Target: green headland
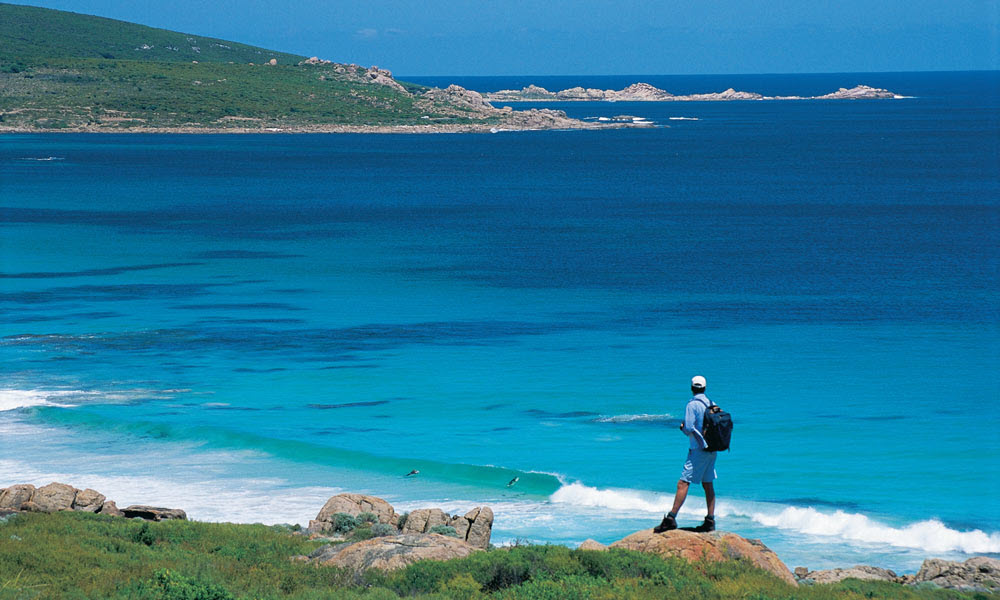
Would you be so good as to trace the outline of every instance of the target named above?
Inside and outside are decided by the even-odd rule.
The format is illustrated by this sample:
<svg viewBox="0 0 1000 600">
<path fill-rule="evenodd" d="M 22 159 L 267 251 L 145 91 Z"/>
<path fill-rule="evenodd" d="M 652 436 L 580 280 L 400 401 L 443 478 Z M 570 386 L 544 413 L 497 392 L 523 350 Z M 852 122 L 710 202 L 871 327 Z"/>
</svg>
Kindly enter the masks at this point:
<svg viewBox="0 0 1000 600">
<path fill-rule="evenodd" d="M 388 71 L 300 56 L 204 36 L 170 31 L 126 22 L 56 10 L 0 3 L 0 131 L 164 131 L 187 132 L 230 131 L 483 131 L 494 127 L 525 128 L 594 127 L 552 111 L 513 111 L 493 108 L 479 94 L 453 86 L 445 91 L 394 80 Z"/>
</svg>

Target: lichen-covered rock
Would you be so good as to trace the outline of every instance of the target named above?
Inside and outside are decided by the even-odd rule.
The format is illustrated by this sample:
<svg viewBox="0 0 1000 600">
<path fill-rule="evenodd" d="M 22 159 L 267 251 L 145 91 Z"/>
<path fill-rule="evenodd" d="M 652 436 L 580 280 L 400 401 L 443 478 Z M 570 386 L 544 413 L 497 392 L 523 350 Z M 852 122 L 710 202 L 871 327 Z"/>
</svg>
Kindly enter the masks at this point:
<svg viewBox="0 0 1000 600">
<path fill-rule="evenodd" d="M 18 484 L 6 488 L 0 495 L 0 509 L 21 510 L 23 504 L 29 501 L 36 488 L 30 484 Z"/>
<path fill-rule="evenodd" d="M 798 585 L 793 575 L 777 555 L 758 540 L 749 540 L 733 533 L 722 532 L 698 533 L 680 530 L 673 530 L 658 534 L 648 530 L 642 530 L 611 544 L 611 548 L 622 548 L 671 557 L 680 557 L 689 561 L 706 560 L 719 562 L 736 559 L 746 560 L 758 567 L 772 573 L 793 586 Z"/>
<path fill-rule="evenodd" d="M 470 521 L 463 516 L 456 515 L 451 517 L 451 520 L 446 524 L 456 530 L 456 534 L 462 540 L 467 539 L 471 524 Z"/>
<path fill-rule="evenodd" d="M 106 499 L 106 497 L 95 490 L 89 488 L 77 492 L 72 504 L 72 509 L 76 511 L 89 512 L 98 512 L 102 507 Z"/>
<path fill-rule="evenodd" d="M 74 500 L 78 490 L 70 485 L 54 482 L 35 490 L 31 497 L 32 507 L 24 509 L 36 512 L 42 512 L 49 513 L 67 510 L 72 510 Z"/>
<path fill-rule="evenodd" d="M 392 506 L 386 501 L 377 497 L 351 493 L 334 495 L 327 501 L 319 512 L 315 520 L 310 521 L 309 530 L 314 531 L 326 531 L 332 528 L 329 524 L 333 522 L 333 515 L 340 513 L 345 513 L 356 517 L 362 513 L 369 512 L 375 514 L 379 522 L 395 526 L 399 519 Z"/>
<path fill-rule="evenodd" d="M 423 93 L 423 99 L 446 104 L 457 106 L 480 113 L 490 113 L 495 110 L 490 103 L 485 100 L 482 94 L 453 84 L 444 89 L 432 88 Z"/>
<path fill-rule="evenodd" d="M 152 521 L 158 521 L 174 519 L 179 520 L 187 520 L 186 514 L 184 510 L 149 506 L 145 505 L 132 505 L 121 510 L 125 518 L 140 518 Z"/>
<path fill-rule="evenodd" d="M 429 508 L 413 510 L 408 515 L 401 529 L 401 534 L 426 534 L 439 525 L 449 526 L 455 529 L 457 537 L 475 547 L 485 549 L 489 547 L 494 515 L 489 507 L 474 508 L 464 515 L 450 515 L 438 508 Z M 344 513 L 355 516 L 365 512 L 374 513 L 380 522 L 396 526 L 400 520 L 393 507 L 386 501 L 378 497 L 347 493 L 334 496 L 327 501 L 314 520 L 309 521 L 309 531 L 315 534 L 323 534 L 333 531 L 333 514 Z"/>
<path fill-rule="evenodd" d="M 470 520 L 470 526 L 466 541 L 471 545 L 477 548 L 485 549 L 489 547 L 494 516 L 493 511 L 488 506 L 474 509 L 465 515 L 465 519 Z"/>
<path fill-rule="evenodd" d="M 936 559 L 925 560 L 918 572 L 909 583 L 917 584 L 928 582 L 940 587 L 964 591 L 1000 591 L 1000 559 L 978 556 L 969 559 L 962 563 Z"/>
<path fill-rule="evenodd" d="M 428 533 L 435 527 L 439 525 L 449 526 L 455 529 L 458 538 L 477 548 L 486 549 L 489 545 L 494 517 L 492 510 L 488 507 L 478 507 L 463 515 L 449 515 L 438 508 L 420 509 L 410 512 L 402 529 L 402 533 Z"/>
<path fill-rule="evenodd" d="M 609 548 L 605 545 L 592 539 L 588 539 L 581 543 L 578 549 L 582 550 L 599 551 L 605 551 Z"/>
<path fill-rule="evenodd" d="M 119 509 L 114 501 L 104 501 L 98 513 L 104 515 L 113 516 L 124 517 L 124 513 Z"/>
<path fill-rule="evenodd" d="M 321 547 L 310 555 L 310 560 L 320 564 L 341 567 L 357 572 L 373 568 L 388 570 L 400 569 L 420 560 L 447 560 L 464 557 L 478 550 L 466 543 L 453 537 L 436 534 L 400 534 L 402 535 L 380 537 L 345 545 L 335 546 L 329 545 Z"/>
<path fill-rule="evenodd" d="M 799 568 L 796 569 L 796 573 L 802 581 L 819 584 L 831 584 L 850 579 L 889 581 L 894 582 L 898 580 L 897 574 L 893 571 L 876 567 L 863 565 L 858 565 L 851 568 L 838 568 L 827 570 L 812 571 L 800 574 Z"/>
<path fill-rule="evenodd" d="M 434 527 L 440 525 L 447 525 L 451 522 L 451 517 L 438 508 L 432 508 L 428 509 L 418 509 L 410 512 L 401 533 L 424 533 L 428 532 Z"/>
<path fill-rule="evenodd" d="M 403 86 L 393 79 L 392 73 L 386 69 L 381 69 L 377 66 L 373 66 L 367 70 L 367 78 L 373 83 L 386 86 L 404 94 L 409 94 Z"/>
<path fill-rule="evenodd" d="M 328 521 L 309 520 L 307 529 L 311 534 L 320 535 L 333 532 L 334 527 L 332 522 Z"/>
</svg>

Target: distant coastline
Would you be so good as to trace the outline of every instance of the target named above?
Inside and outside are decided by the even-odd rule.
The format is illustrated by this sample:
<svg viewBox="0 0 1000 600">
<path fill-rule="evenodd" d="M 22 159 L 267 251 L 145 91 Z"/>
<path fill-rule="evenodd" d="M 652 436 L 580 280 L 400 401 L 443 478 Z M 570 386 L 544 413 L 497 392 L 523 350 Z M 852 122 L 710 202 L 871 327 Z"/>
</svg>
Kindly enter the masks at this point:
<svg viewBox="0 0 1000 600">
<path fill-rule="evenodd" d="M 621 90 L 574 87 L 555 92 L 536 86 L 482 93 L 441 80 L 436 87 L 397 80 L 389 70 L 279 52 L 231 41 L 147 27 L 137 24 L 48 9 L 0 3 L 0 133 L 171 133 L 175 134 L 262 133 L 361 133 L 370 134 L 475 133 L 539 130 L 586 130 L 651 127 L 655 124 L 645 119 L 600 118 L 596 121 L 571 118 L 563 111 L 533 107 L 517 111 L 506 103 L 562 101 L 684 101 L 876 99 L 900 97 L 886 89 L 859 86 L 819 96 L 769 96 L 730 88 L 720 92 L 676 95 L 647 83 L 634 83 Z"/>
<path fill-rule="evenodd" d="M 80 123 L 58 127 L 40 127 L 36 124 L 0 125 L 0 134 L 31 133 L 233 134 L 308 133 L 399 134 L 470 133 L 496 133 L 502 131 L 567 130 L 591 130 L 652 127 L 654 123 L 641 119 L 617 119 L 603 118 L 598 121 L 585 121 L 568 117 L 565 112 L 546 109 L 515 110 L 507 106 L 498 109 L 495 104 L 527 102 L 705 102 L 738 101 L 851 100 L 900 99 L 905 97 L 884 89 L 861 85 L 818 96 L 766 96 L 753 92 L 737 91 L 731 88 L 715 93 L 675 95 L 646 83 L 639 82 L 620 90 L 605 90 L 577 87 L 554 92 L 532 84 L 522 89 L 482 93 L 452 85 L 444 89 L 432 88 L 424 94 L 430 98 L 458 107 L 480 118 L 479 122 L 380 125 L 324 123 L 303 123 L 289 124 L 261 123 L 257 126 L 221 126 L 217 125 L 151 126 L 134 121 L 127 127 L 111 125 L 107 123 Z M 383 85 L 398 85 L 388 71 L 380 71 Z M 259 119 L 244 119 L 249 122 L 259 122 Z M 238 117 L 227 122 L 239 122 Z"/>
<path fill-rule="evenodd" d="M 885 89 L 859 85 L 849 89 L 841 87 L 837 91 L 817 96 L 767 96 L 755 92 L 739 91 L 729 88 L 721 92 L 677 95 L 643 82 L 638 82 L 620 90 L 574 87 L 555 92 L 532 84 L 519 90 L 506 89 L 482 94 L 486 100 L 492 102 L 541 102 L 552 101 L 661 102 L 718 101 L 782 100 L 844 100 L 899 99 L 905 97 Z"/>
</svg>

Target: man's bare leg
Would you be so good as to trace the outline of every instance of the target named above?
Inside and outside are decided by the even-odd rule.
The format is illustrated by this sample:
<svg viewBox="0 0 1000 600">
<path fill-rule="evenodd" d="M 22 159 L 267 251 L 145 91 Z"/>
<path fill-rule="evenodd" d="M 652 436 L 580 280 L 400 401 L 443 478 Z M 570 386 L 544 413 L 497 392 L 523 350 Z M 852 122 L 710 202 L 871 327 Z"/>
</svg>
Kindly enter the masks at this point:
<svg viewBox="0 0 1000 600">
<path fill-rule="evenodd" d="M 658 526 L 653 529 L 653 533 L 660 533 L 677 528 L 676 519 L 676 515 L 686 499 L 687 494 L 689 490 L 689 483 L 679 479 L 673 506 L 671 512 L 664 516 L 663 520 Z"/>
<path fill-rule="evenodd" d="M 689 490 L 689 483 L 682 480 L 678 480 L 677 489 L 671 513 L 675 515 L 678 513 L 685 501 Z M 714 499 L 714 492 L 713 494 L 713 501 Z"/>
<path fill-rule="evenodd" d="M 707 507 L 707 516 L 714 517 L 715 505 L 715 497 L 714 484 L 711 482 L 703 482 L 703 487 L 704 489 Z"/>
</svg>

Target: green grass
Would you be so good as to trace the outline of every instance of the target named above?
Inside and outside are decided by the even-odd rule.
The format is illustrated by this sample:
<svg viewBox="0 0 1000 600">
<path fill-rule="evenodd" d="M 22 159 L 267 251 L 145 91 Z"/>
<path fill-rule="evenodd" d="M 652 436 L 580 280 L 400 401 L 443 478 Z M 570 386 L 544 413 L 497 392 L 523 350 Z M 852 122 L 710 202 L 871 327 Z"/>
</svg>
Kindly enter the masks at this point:
<svg viewBox="0 0 1000 600">
<path fill-rule="evenodd" d="M 573 550 L 559 546 L 525 546 L 475 553 L 466 558 L 444 562 L 425 561 L 396 572 L 371 571 L 362 578 L 332 567 L 313 566 L 291 558 L 308 553 L 320 545 L 281 527 L 172 521 L 152 523 L 81 513 L 22 514 L 0 523 L 0 600 L 37 598 L 171 600 L 287 599 L 316 600 L 323 598 L 383 600 L 399 598 L 513 599 L 658 599 L 663 598 L 720 600 L 728 598 L 834 600 L 889 599 L 915 600 L 986 599 L 998 596 L 909 587 L 881 582 L 846 581 L 840 584 L 793 588 L 777 578 L 746 563 L 694 563 L 619 550 L 604 552 Z"/>
<path fill-rule="evenodd" d="M 415 96 L 427 88 L 402 82 L 405 91 L 369 82 L 365 69 L 351 65 L 298 65 L 304 57 L 231 42 L 61 11 L 0 3 L 0 127 L 32 129 L 91 129 L 126 130 L 137 127 L 168 128 L 256 129 L 346 125 L 357 126 L 493 123 L 464 114 L 459 107 L 421 103 Z M 263 64 L 274 58 L 277 65 Z"/>
<path fill-rule="evenodd" d="M 28 6 L 0 3 L 0 58 L 8 60 L 18 58 L 27 63 L 42 59 L 74 57 L 167 62 L 209 62 L 262 63 L 274 58 L 280 64 L 295 65 L 305 57 L 208 37 L 165 30 L 122 21 L 56 10 Z"/>
</svg>

